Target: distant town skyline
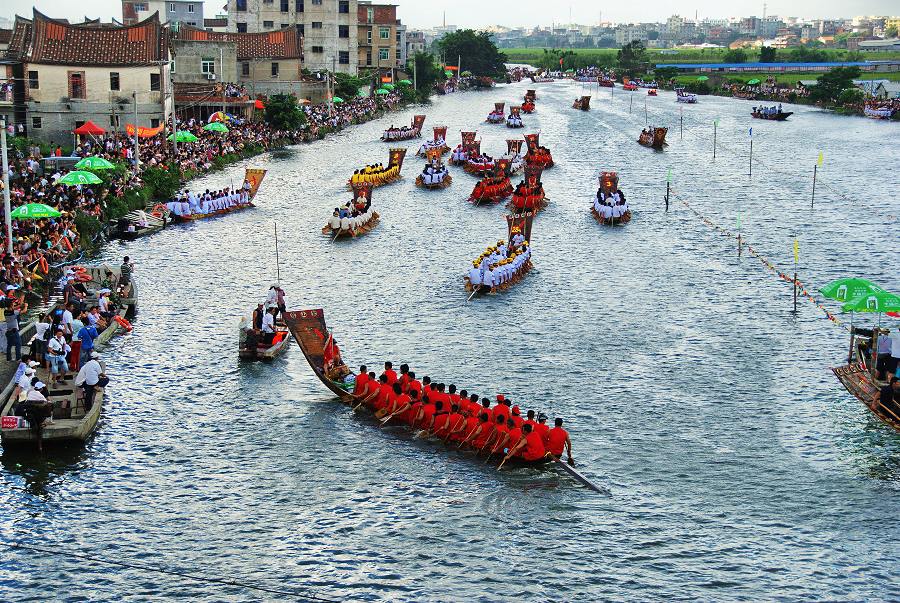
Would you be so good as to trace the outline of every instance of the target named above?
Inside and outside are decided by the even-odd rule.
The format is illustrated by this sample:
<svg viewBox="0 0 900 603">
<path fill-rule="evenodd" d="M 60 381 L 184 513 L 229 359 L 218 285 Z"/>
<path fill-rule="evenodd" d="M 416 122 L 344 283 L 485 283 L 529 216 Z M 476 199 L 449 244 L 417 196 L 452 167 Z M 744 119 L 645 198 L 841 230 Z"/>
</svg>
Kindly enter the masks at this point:
<svg viewBox="0 0 900 603">
<path fill-rule="evenodd" d="M 544 0 L 523 0 L 489 3 L 479 0 L 446 0 L 427 2 L 406 0 L 388 3 L 398 5 L 398 16 L 409 28 L 428 29 L 441 25 L 446 11 L 446 24 L 467 28 L 482 28 L 499 25 L 509 27 L 531 27 L 556 23 L 574 23 L 593 26 L 601 22 L 662 22 L 675 13 L 690 20 L 695 17 L 719 19 L 748 16 L 763 16 L 763 1 L 739 0 L 728 3 L 725 8 L 718 0 L 696 0 L 692 2 L 653 0 L 638 4 L 610 3 L 609 8 L 593 0 L 572 0 L 568 2 L 548 2 Z M 807 19 L 850 17 L 862 15 L 898 15 L 900 9 L 895 0 L 865 0 L 849 3 L 832 0 L 797 0 L 766 3 L 766 14 Z M 84 0 L 74 3 L 57 0 L 6 0 L 0 17 L 12 19 L 15 14 L 30 16 L 33 6 L 46 15 L 77 21 L 86 16 L 108 21 L 112 18 L 121 18 L 121 0 Z M 208 18 L 222 13 L 226 0 L 205 0 L 204 13 Z"/>
</svg>

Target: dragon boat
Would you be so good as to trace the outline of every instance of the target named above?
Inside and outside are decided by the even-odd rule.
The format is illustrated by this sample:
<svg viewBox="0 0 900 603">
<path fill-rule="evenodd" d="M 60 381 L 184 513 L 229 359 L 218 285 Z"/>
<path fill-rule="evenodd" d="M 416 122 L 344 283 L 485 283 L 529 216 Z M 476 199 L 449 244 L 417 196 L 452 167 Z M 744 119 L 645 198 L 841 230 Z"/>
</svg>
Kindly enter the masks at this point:
<svg viewBox="0 0 900 603">
<path fill-rule="evenodd" d="M 489 113 L 486 119 L 486 123 L 496 124 L 500 124 L 504 122 L 506 118 L 505 115 L 505 102 L 498 102 L 494 104 L 494 110 Z"/>
<path fill-rule="evenodd" d="M 358 183 L 351 186 L 355 197 L 341 208 L 336 208 L 334 213 L 329 219 L 328 223 L 322 229 L 322 234 L 331 237 L 335 240 L 342 238 L 355 238 L 369 232 L 376 227 L 381 217 L 371 206 L 373 186 L 369 183 Z"/>
<path fill-rule="evenodd" d="M 643 130 L 639 136 L 638 143 L 644 146 L 656 149 L 657 150 L 662 150 L 667 144 L 665 140 L 668 128 L 662 127 L 648 127 Z"/>
<path fill-rule="evenodd" d="M 427 151 L 427 156 L 428 162 L 422 172 L 416 179 L 415 186 L 431 190 L 447 188 L 452 182 L 452 178 L 447 168 L 443 163 L 441 154 L 439 149 L 434 148 Z"/>
<path fill-rule="evenodd" d="M 427 141 L 422 144 L 417 152 L 417 156 L 426 157 L 429 150 L 435 149 L 439 151 L 441 155 L 450 152 L 451 149 L 446 145 L 446 140 L 447 126 L 435 126 L 433 129 L 433 137 L 431 141 Z"/>
<path fill-rule="evenodd" d="M 591 206 L 591 212 L 594 218 L 602 225 L 624 225 L 631 221 L 632 215 L 623 195 L 618 187 L 618 176 L 616 172 L 601 172 L 599 179 L 600 189 Z M 619 198 L 615 197 L 618 192 Z"/>
<path fill-rule="evenodd" d="M 524 124 L 521 115 L 521 106 L 511 106 L 510 109 L 510 113 L 506 120 L 506 126 L 509 128 L 523 128 Z"/>
<path fill-rule="evenodd" d="M 590 111 L 590 105 L 591 95 L 584 95 L 574 101 L 572 108 L 584 111 Z"/>
<path fill-rule="evenodd" d="M 517 185 L 512 194 L 512 198 L 507 205 L 507 209 L 514 213 L 534 212 L 535 214 L 546 208 L 547 204 L 547 200 L 540 177 L 542 173 L 542 168 L 535 166 L 525 166 L 525 179 Z"/>
<path fill-rule="evenodd" d="M 450 165 L 457 166 L 464 165 L 467 163 L 470 156 L 476 156 L 480 154 L 480 142 L 475 139 L 477 133 L 474 131 L 462 131 L 461 136 L 462 142 L 453 150 L 449 161 Z"/>
<path fill-rule="evenodd" d="M 472 266 L 463 278 L 466 291 L 470 293 L 470 299 L 478 295 L 494 294 L 507 289 L 521 280 L 532 268 L 531 257 L 531 246 L 532 224 L 535 213 L 530 211 L 507 215 L 507 239 L 498 241 L 496 245 L 490 246 L 477 258 L 472 262 Z"/>
<path fill-rule="evenodd" d="M 686 92 L 683 88 L 676 88 L 676 101 L 682 103 L 693 104 L 697 102 L 697 95 L 695 94 Z"/>
<path fill-rule="evenodd" d="M 189 213 L 181 214 L 171 213 L 170 218 L 173 223 L 183 223 L 215 217 L 254 207 L 253 201 L 267 172 L 265 169 L 251 168 L 245 168 L 245 182 L 249 183 L 249 188 L 246 202 L 240 203 L 236 203 L 229 207 L 202 213 Z"/>
<path fill-rule="evenodd" d="M 420 137 L 422 128 L 426 118 L 426 115 L 415 115 L 412 119 L 410 127 L 393 128 L 393 126 L 384 131 L 380 141 L 387 142 L 391 142 L 408 140 Z"/>
<path fill-rule="evenodd" d="M 504 157 L 495 161 L 494 167 L 490 172 L 486 172 L 482 178 L 475 186 L 468 200 L 475 205 L 496 203 L 510 195 L 513 190 L 508 173 L 509 163 Z"/>
<path fill-rule="evenodd" d="M 547 148 L 539 145 L 539 133 L 524 135 L 527 147 L 527 152 L 525 158 L 526 164 L 541 168 L 543 170 L 553 167 L 554 163 L 551 153 Z"/>
<path fill-rule="evenodd" d="M 407 150 L 406 148 L 391 148 L 389 151 L 389 159 L 387 167 L 380 169 L 373 169 L 372 166 L 367 166 L 358 170 L 353 174 L 348 182 L 348 187 L 352 189 L 356 185 L 368 185 L 374 188 L 392 183 L 400 179 L 402 167 Z"/>
</svg>

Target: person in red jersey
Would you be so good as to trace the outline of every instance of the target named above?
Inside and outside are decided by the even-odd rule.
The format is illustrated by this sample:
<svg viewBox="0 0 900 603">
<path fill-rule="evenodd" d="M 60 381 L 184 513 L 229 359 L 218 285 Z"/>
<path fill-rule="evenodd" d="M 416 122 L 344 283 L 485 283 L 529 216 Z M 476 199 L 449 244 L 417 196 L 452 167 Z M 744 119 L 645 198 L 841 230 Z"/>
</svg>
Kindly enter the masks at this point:
<svg viewBox="0 0 900 603">
<path fill-rule="evenodd" d="M 479 403 L 479 397 L 477 393 L 472 393 L 469 397 L 467 412 L 468 416 L 477 418 L 482 411 L 482 407 Z"/>
<path fill-rule="evenodd" d="M 409 382 L 410 381 L 409 368 L 408 364 L 401 364 L 400 369 L 400 375 L 398 379 L 398 383 L 399 383 L 404 394 L 408 392 Z"/>
<path fill-rule="evenodd" d="M 503 417 L 504 426 L 506 421 L 510 415 L 510 409 L 505 398 L 502 394 L 497 394 L 497 405 L 495 405 L 492 411 L 492 417 L 495 421 L 499 416 Z"/>
<path fill-rule="evenodd" d="M 538 415 L 538 424 L 533 430 L 541 436 L 542 440 L 546 446 L 548 439 L 549 427 L 546 423 L 547 417 L 543 412 Z"/>
<path fill-rule="evenodd" d="M 460 441 L 466 427 L 466 418 L 460 411 L 459 404 L 452 404 L 448 422 L 446 435 L 443 439 L 451 441 Z"/>
<path fill-rule="evenodd" d="M 393 392 L 392 387 L 388 382 L 387 376 L 383 374 L 379 377 L 379 393 L 375 398 L 371 405 L 376 412 L 386 408 Z"/>
<path fill-rule="evenodd" d="M 493 434 L 494 425 L 490 419 L 490 415 L 486 413 L 482 413 L 480 416 L 481 421 L 471 441 L 472 447 L 479 451 L 484 447 L 488 439 Z"/>
<path fill-rule="evenodd" d="M 538 424 L 536 420 L 535 411 L 530 409 L 527 413 L 527 417 L 524 423 L 531 424 L 533 432 Z"/>
<path fill-rule="evenodd" d="M 393 383 L 392 390 L 388 403 L 380 413 L 376 412 L 376 418 L 382 418 L 385 416 L 390 416 L 398 412 L 399 409 L 406 406 L 410 399 L 407 395 L 403 393 L 399 383 Z"/>
<path fill-rule="evenodd" d="M 508 432 L 508 437 L 505 443 L 505 449 L 511 449 L 516 446 L 523 437 L 523 432 L 521 427 L 515 425 L 514 421 L 511 419 L 507 422 Z"/>
<path fill-rule="evenodd" d="M 367 367 L 362 365 L 359 372 L 355 378 L 355 381 L 353 395 L 358 398 L 365 393 L 368 382 Z"/>
<path fill-rule="evenodd" d="M 453 405 L 459 405 L 461 398 L 461 394 L 456 393 L 457 388 L 456 388 L 455 384 L 451 384 L 447 387 L 448 391 L 447 395 L 451 409 Z"/>
<path fill-rule="evenodd" d="M 493 454 L 496 450 L 504 445 L 508 437 L 508 429 L 506 425 L 507 419 L 504 415 L 498 415 L 494 422 L 494 429 L 490 438 L 486 441 L 485 448 L 488 454 L 489 455 Z"/>
<path fill-rule="evenodd" d="M 477 413 L 466 418 L 465 426 L 461 433 L 462 437 L 460 446 L 476 436 L 477 435 L 476 431 L 482 422 Z"/>
<path fill-rule="evenodd" d="M 396 372 L 392 368 L 392 363 L 388 361 L 383 364 L 385 369 L 383 375 L 387 377 L 387 381 L 390 386 L 397 382 L 398 378 Z"/>
<path fill-rule="evenodd" d="M 432 423 L 436 411 L 436 407 L 435 403 L 427 399 L 425 399 L 417 417 L 416 416 L 415 426 L 425 429 L 429 429 Z"/>
<path fill-rule="evenodd" d="M 399 422 L 408 423 L 408 414 L 411 410 L 414 399 L 417 395 L 416 391 L 411 395 L 403 392 L 399 393 L 396 397 L 389 413 L 385 413 L 385 418 L 382 424 L 385 424 L 389 421 L 396 418 Z M 394 385 L 399 385 L 399 383 Z"/>
<path fill-rule="evenodd" d="M 573 462 L 571 446 L 571 442 L 567 431 L 562 426 L 564 421 L 560 418 L 556 418 L 554 427 L 548 431 L 547 446 L 548 451 L 557 459 L 561 458 L 565 448 L 568 453 L 568 460 L 571 464 Z"/>
<path fill-rule="evenodd" d="M 422 378 L 422 394 L 423 401 L 429 400 L 432 389 L 432 385 L 431 378 L 427 375 Z"/>
<path fill-rule="evenodd" d="M 517 455 L 527 461 L 537 461 L 545 457 L 547 453 L 541 438 L 536 432 L 531 429 L 531 426 L 526 424 L 522 427 L 523 436 L 518 443 L 510 449 L 505 458 L 504 462 Z"/>
<path fill-rule="evenodd" d="M 428 429 L 429 433 L 440 438 L 443 438 L 448 427 L 450 413 L 445 408 L 443 401 L 439 400 L 435 402 L 435 411 Z"/>
<path fill-rule="evenodd" d="M 422 400 L 419 397 L 419 390 L 410 390 L 409 394 L 411 399 L 410 408 L 402 414 L 402 421 L 406 424 L 414 427 L 417 418 L 422 408 L 423 404 Z"/>
<path fill-rule="evenodd" d="M 422 383 L 418 380 L 416 378 L 415 372 L 411 371 L 409 373 L 409 380 L 407 390 L 407 394 L 414 390 L 418 392 L 419 399 L 421 398 L 422 390 Z"/>
<path fill-rule="evenodd" d="M 515 426 L 520 428 L 524 422 L 520 414 L 520 410 L 518 406 L 513 406 L 511 409 L 511 414 L 510 418 L 512 419 L 515 424 Z"/>
</svg>

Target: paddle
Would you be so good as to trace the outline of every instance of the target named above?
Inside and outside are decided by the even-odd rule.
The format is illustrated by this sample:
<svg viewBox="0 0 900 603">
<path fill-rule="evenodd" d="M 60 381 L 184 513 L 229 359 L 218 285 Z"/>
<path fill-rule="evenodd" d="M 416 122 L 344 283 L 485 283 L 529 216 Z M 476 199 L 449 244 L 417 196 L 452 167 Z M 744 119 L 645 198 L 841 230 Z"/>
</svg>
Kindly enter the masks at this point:
<svg viewBox="0 0 900 603">
<path fill-rule="evenodd" d="M 467 304 L 478 292 L 481 289 L 482 285 L 478 285 L 478 286 L 474 288 L 471 294 L 467 300 L 466 299 Z"/>
<path fill-rule="evenodd" d="M 364 404 L 368 402 L 373 399 L 379 392 L 378 388 L 373 393 L 369 395 L 364 399 L 356 406 L 351 409 L 355 412 Z"/>
<path fill-rule="evenodd" d="M 503 460 L 500 465 L 499 465 L 497 470 L 500 471 L 503 467 L 508 459 L 512 457 L 509 455 L 503 459 Z"/>
</svg>

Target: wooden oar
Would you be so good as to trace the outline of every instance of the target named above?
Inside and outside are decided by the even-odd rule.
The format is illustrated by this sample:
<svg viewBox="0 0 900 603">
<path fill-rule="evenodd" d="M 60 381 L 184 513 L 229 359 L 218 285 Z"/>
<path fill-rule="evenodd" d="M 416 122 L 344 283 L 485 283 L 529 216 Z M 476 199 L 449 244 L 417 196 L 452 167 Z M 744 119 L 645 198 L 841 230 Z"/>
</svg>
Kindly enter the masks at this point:
<svg viewBox="0 0 900 603">
<path fill-rule="evenodd" d="M 352 409 L 354 412 L 358 410 L 362 405 L 368 402 L 374 398 L 379 392 L 378 388 L 375 391 L 364 399 L 356 406 Z"/>
<path fill-rule="evenodd" d="M 466 301 L 468 303 L 478 292 L 481 289 L 482 285 L 478 285 L 473 291 L 469 297 Z"/>
<path fill-rule="evenodd" d="M 500 471 L 510 457 L 508 456 L 504 458 L 500 465 L 499 465 L 497 470 Z"/>
</svg>

